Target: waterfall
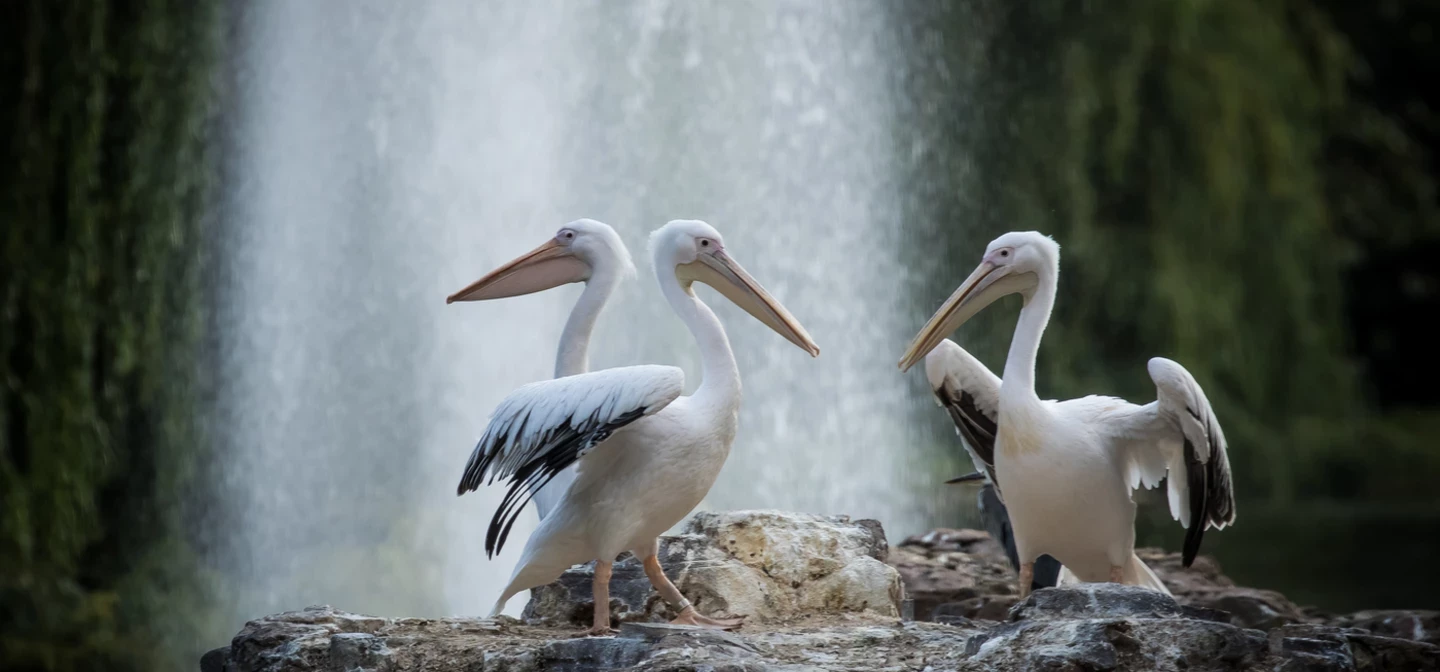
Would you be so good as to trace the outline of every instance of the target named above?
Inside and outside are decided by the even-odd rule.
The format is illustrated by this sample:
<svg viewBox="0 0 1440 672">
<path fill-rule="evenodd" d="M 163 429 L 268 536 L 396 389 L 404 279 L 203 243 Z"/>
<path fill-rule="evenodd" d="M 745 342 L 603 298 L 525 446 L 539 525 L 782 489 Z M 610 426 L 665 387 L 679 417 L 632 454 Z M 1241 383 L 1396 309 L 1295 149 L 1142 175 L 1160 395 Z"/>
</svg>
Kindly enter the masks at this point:
<svg viewBox="0 0 1440 672">
<path fill-rule="evenodd" d="M 484 614 L 505 581 L 536 518 L 525 513 L 503 555 L 486 560 L 481 541 L 501 488 L 455 497 L 461 469 L 493 406 L 514 387 L 550 376 L 558 335 L 579 286 L 507 300 L 446 306 L 443 297 L 583 216 L 605 221 L 620 231 L 642 271 L 602 317 L 592 348 L 592 367 L 662 362 L 684 366 L 692 390 L 700 373 L 697 349 L 656 289 L 644 245 L 649 231 L 674 218 L 702 218 L 721 230 L 733 255 L 809 329 L 823 352 L 814 360 L 706 288 L 699 291 L 729 330 L 745 385 L 739 437 L 704 508 L 775 508 L 879 518 L 895 536 L 936 522 L 934 465 L 925 459 L 942 419 L 922 385 L 894 365 L 923 318 L 897 296 L 916 273 L 901 257 L 898 162 L 913 148 L 898 146 L 892 88 L 894 43 L 883 2 L 668 2 L 660 0 L 478 3 L 461 0 L 248 3 L 239 19 L 226 173 L 220 429 L 228 542 L 219 554 L 236 596 L 236 619 L 317 603 L 387 615 Z"/>
</svg>

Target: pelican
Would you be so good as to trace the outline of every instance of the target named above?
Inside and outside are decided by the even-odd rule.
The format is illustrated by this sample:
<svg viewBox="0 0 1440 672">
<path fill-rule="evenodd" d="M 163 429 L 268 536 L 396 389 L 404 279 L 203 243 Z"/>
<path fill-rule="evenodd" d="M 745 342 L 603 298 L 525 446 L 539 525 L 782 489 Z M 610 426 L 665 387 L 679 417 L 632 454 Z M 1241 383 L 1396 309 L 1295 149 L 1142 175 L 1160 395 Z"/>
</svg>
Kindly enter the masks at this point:
<svg viewBox="0 0 1440 672">
<path fill-rule="evenodd" d="M 690 331 L 701 351 L 702 381 L 692 396 L 681 396 L 684 374 L 678 367 L 650 365 L 615 368 L 533 383 L 519 388 L 501 401 L 466 466 L 456 494 L 474 490 L 485 481 L 508 480 L 509 488 L 486 533 L 486 552 L 491 556 L 500 551 L 531 487 L 574 464 L 576 477 L 558 503 L 529 537 L 511 578 L 491 612 L 496 616 L 515 593 L 551 582 L 573 564 L 595 560 L 593 636 L 610 633 L 608 584 L 614 559 L 627 549 L 641 560 L 648 579 L 678 614 L 672 622 L 727 630 L 739 627 L 744 618 L 715 619 L 700 615 L 663 572 L 657 557 L 659 535 L 684 518 L 707 494 L 727 458 L 736 431 L 741 394 L 739 372 L 724 329 L 714 313 L 693 294 L 693 282 L 704 282 L 801 349 L 817 357 L 820 350 L 796 319 L 729 256 L 719 232 L 703 221 L 675 220 L 653 232 L 650 243 L 655 272 L 665 298 Z"/>
<path fill-rule="evenodd" d="M 564 225 L 553 238 L 531 251 L 503 265 L 447 298 L 447 303 L 499 299 L 542 291 L 570 283 L 584 282 L 586 286 L 574 306 L 562 332 L 555 361 L 554 376 L 559 378 L 588 372 L 588 345 L 597 319 L 620 282 L 635 272 L 628 250 L 616 232 L 609 225 L 590 219 L 580 219 Z M 574 478 L 573 464 L 556 473 L 549 482 L 535 492 L 533 498 L 538 516 L 542 519 L 553 509 Z"/>
<path fill-rule="evenodd" d="M 1050 238 L 1035 232 L 1010 232 L 990 243 L 980 264 L 922 328 L 899 363 L 904 372 L 924 357 L 931 381 L 938 375 L 969 404 L 955 419 L 975 434 L 968 446 L 1009 510 L 1020 566 L 1019 592 L 1023 597 L 1030 591 L 1036 558 L 1045 553 L 1062 562 L 1061 581 L 1118 582 L 1169 592 L 1155 574 L 1134 554 L 1135 505 L 1130 495 L 1137 486 L 1154 487 L 1168 474 L 1169 512 L 1187 529 L 1182 558 L 1187 568 L 1193 562 L 1206 528 L 1222 529 L 1235 520 L 1235 504 L 1224 436 L 1204 392 L 1189 372 L 1173 361 L 1157 357 L 1149 360 L 1148 371 L 1157 388 L 1157 400 L 1141 407 L 1114 397 L 1091 396 L 1065 401 L 1042 401 L 1035 393 L 1034 378 L 1037 350 L 1054 305 L 1059 271 L 1059 246 Z M 1001 380 L 946 336 L 999 297 L 1018 292 L 1024 300 Z"/>
</svg>

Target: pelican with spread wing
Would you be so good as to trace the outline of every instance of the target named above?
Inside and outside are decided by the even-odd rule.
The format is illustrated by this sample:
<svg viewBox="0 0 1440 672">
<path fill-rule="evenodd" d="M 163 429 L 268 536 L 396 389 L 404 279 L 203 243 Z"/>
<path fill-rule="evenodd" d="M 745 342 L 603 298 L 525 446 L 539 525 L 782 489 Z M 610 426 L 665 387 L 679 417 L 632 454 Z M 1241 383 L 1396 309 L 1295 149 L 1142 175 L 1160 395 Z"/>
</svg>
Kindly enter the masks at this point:
<svg viewBox="0 0 1440 672">
<path fill-rule="evenodd" d="M 599 315 L 622 280 L 635 273 L 628 250 L 616 232 L 609 225 L 590 219 L 581 219 L 565 224 L 550 241 L 498 268 L 447 298 L 447 303 L 499 299 L 533 293 L 576 282 L 585 282 L 585 288 L 574 306 L 562 332 L 555 363 L 555 377 L 560 378 L 588 372 L 588 344 Z M 535 490 L 533 498 L 538 516 L 542 519 L 554 508 L 574 477 L 574 468 L 572 464 L 552 475 L 547 483 Z"/>
<path fill-rule="evenodd" d="M 533 383 L 520 388 L 501 401 L 465 468 L 457 494 L 503 479 L 509 487 L 486 532 L 486 554 L 499 553 L 515 520 L 534 490 L 574 464 L 575 478 L 557 504 L 529 537 L 516 567 L 491 614 L 498 614 L 512 595 L 552 581 L 573 564 L 595 560 L 593 634 L 610 633 L 608 582 L 615 557 L 628 549 L 640 560 L 651 583 L 678 614 L 673 622 L 727 629 L 738 627 L 744 618 L 718 619 L 700 615 L 663 572 L 657 557 L 659 535 L 683 519 L 707 494 L 723 466 L 736 433 L 741 396 L 739 369 L 718 317 L 692 292 L 695 281 L 707 284 L 801 349 L 816 357 L 820 351 L 803 327 L 730 256 L 718 231 L 702 221 L 676 219 L 651 234 L 651 249 L 656 275 L 667 302 L 692 333 L 701 352 L 702 381 L 691 396 L 681 396 L 684 374 L 678 367 L 649 365 L 615 368 Z"/>
<path fill-rule="evenodd" d="M 1147 367 L 1157 390 L 1157 400 L 1142 406 L 1111 397 L 1091 396 L 1066 401 L 1040 400 L 1034 389 L 1035 364 L 1040 340 L 1054 306 L 1059 272 L 1059 246 L 1050 238 L 1034 232 L 1011 232 L 990 243 L 980 265 L 922 328 L 900 361 L 903 371 L 925 358 L 932 385 L 938 376 L 957 404 L 952 412 L 976 463 L 992 481 L 1010 516 L 1020 567 L 1020 594 L 1029 593 L 1037 557 L 1051 555 L 1063 565 L 1060 581 L 1119 582 L 1169 592 L 1164 585 L 1134 553 L 1135 506 L 1130 493 L 1139 486 L 1152 487 L 1167 479 L 1170 513 L 1187 528 L 1182 556 L 1185 567 L 1193 563 L 1206 528 L 1222 529 L 1235 521 L 1235 504 L 1225 438 L 1207 397 L 1190 373 L 1172 360 L 1152 357 Z M 1018 292 L 1024 300 L 1001 380 L 945 337 L 997 298 Z"/>
</svg>

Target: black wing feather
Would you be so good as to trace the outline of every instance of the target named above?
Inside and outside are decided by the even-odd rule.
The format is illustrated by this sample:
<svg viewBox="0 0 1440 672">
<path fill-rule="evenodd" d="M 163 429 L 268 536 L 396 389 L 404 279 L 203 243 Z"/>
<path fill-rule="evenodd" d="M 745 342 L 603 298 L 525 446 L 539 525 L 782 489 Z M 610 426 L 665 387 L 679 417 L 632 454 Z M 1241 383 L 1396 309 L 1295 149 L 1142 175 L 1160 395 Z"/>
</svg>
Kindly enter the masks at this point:
<svg viewBox="0 0 1440 672">
<path fill-rule="evenodd" d="M 1189 491 L 1190 524 L 1186 532 L 1182 558 L 1184 567 L 1190 567 L 1198 553 L 1204 532 L 1208 527 L 1225 525 L 1233 520 L 1234 501 L 1229 478 L 1228 456 L 1219 444 L 1213 432 L 1208 432 L 1210 460 L 1203 463 L 1198 459 L 1193 443 L 1187 438 L 1184 442 L 1184 456 L 1186 472 L 1186 480 Z M 1187 407 L 1186 411 L 1202 426 L 1206 426 L 1200 416 L 1194 409 Z"/>
<path fill-rule="evenodd" d="M 607 439 L 617 430 L 644 416 L 644 408 L 625 413 L 608 422 L 600 423 L 594 416 L 577 422 L 574 418 L 551 431 L 544 441 L 548 448 L 530 460 L 520 465 L 508 479 L 509 487 L 487 529 L 485 546 L 487 557 L 492 557 L 502 550 L 511 529 L 522 511 L 535 494 L 557 475 Z M 484 480 L 484 475 L 498 455 L 504 455 L 503 451 L 490 451 L 468 465 L 457 489 L 457 495 L 476 490 Z M 523 432 L 522 420 L 498 443 L 502 445 Z M 493 484 L 495 480 L 493 474 L 489 482 Z"/>
<path fill-rule="evenodd" d="M 957 396 L 944 386 L 935 389 L 935 393 L 951 417 L 961 437 L 981 461 L 992 484 L 996 483 L 994 460 L 994 446 L 998 423 L 978 408 L 973 395 L 961 389 Z"/>
</svg>

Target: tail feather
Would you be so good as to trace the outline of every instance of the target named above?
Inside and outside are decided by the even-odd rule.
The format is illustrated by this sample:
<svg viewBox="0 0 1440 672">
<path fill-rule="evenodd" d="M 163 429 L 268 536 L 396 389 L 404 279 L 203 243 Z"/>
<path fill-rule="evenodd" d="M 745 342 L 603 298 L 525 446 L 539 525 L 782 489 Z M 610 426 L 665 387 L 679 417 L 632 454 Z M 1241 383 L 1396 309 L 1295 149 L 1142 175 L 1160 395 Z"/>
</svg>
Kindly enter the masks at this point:
<svg viewBox="0 0 1440 672">
<path fill-rule="evenodd" d="M 1130 560 L 1122 570 L 1122 577 L 1124 585 L 1131 585 L 1149 589 L 1168 595 L 1172 595 L 1161 579 L 1136 555 L 1132 553 Z M 1059 574 L 1057 585 L 1063 586 L 1084 583 L 1073 574 L 1068 567 L 1062 567 Z"/>
<path fill-rule="evenodd" d="M 509 600 L 517 594 L 526 590 L 551 583 L 559 578 L 570 565 L 567 564 L 558 568 L 554 565 L 539 567 L 521 564 L 517 569 L 492 609 L 488 617 L 493 618 L 500 615 Z"/>
<path fill-rule="evenodd" d="M 1122 575 L 1125 584 L 1138 586 L 1158 591 L 1166 595 L 1171 595 L 1170 591 L 1155 573 L 1136 555 L 1132 553 L 1129 563 L 1122 571 Z"/>
<path fill-rule="evenodd" d="M 492 610 L 490 617 L 499 615 L 510 598 L 523 591 L 550 583 L 558 579 L 564 572 L 576 563 L 585 562 L 591 553 L 572 535 L 563 534 L 564 521 L 551 517 L 543 520 L 528 540 L 507 584 Z"/>
</svg>

